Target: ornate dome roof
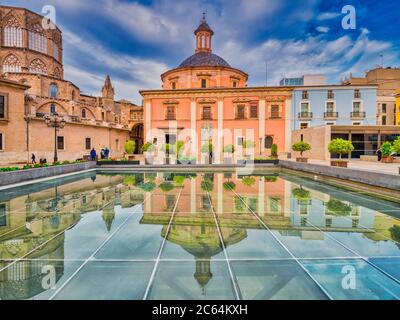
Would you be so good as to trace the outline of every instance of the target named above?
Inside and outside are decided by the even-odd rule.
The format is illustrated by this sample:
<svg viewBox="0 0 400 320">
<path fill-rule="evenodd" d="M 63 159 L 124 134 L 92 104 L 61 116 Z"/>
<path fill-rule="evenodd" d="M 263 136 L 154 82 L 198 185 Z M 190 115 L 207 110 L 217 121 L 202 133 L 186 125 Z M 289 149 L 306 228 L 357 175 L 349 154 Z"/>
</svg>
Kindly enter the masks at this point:
<svg viewBox="0 0 400 320">
<path fill-rule="evenodd" d="M 227 63 L 224 59 L 217 55 L 211 53 L 205 52 L 198 52 L 188 58 L 179 65 L 179 68 L 190 67 L 209 67 L 207 66 L 216 67 L 231 67 L 228 62 Z"/>
<path fill-rule="evenodd" d="M 196 36 L 197 34 L 198 33 L 202 31 L 210 32 L 212 36 L 214 34 L 213 30 L 210 27 L 206 21 L 204 17 L 200 24 L 198 28 L 194 32 Z"/>
</svg>

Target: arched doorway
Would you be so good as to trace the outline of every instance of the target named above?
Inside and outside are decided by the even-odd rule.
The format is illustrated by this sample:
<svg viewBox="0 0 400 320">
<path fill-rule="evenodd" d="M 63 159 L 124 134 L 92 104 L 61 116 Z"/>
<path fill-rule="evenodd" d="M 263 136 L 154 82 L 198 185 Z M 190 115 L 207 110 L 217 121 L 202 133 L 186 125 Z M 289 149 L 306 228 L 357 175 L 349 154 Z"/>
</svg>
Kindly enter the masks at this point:
<svg viewBox="0 0 400 320">
<path fill-rule="evenodd" d="M 135 142 L 136 146 L 134 154 L 141 154 L 141 149 L 143 145 L 144 137 L 144 127 L 142 123 L 140 123 L 133 126 L 130 134 L 130 138 Z"/>
</svg>

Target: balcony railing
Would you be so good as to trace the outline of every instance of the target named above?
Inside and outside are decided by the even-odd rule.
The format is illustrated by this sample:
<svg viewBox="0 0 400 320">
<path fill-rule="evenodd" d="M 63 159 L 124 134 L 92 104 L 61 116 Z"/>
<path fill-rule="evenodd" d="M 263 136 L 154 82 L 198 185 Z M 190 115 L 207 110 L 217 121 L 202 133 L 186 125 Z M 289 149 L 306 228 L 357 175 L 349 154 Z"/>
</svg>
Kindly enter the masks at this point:
<svg viewBox="0 0 400 320">
<path fill-rule="evenodd" d="M 358 111 L 356 112 L 351 112 L 351 118 L 365 118 L 366 116 L 366 112 L 362 112 Z"/>
<path fill-rule="evenodd" d="M 167 115 L 165 120 L 170 120 L 168 121 L 175 120 L 176 120 L 176 115 Z"/>
<path fill-rule="evenodd" d="M 325 112 L 324 114 L 324 118 L 338 118 L 338 112 Z"/>
<path fill-rule="evenodd" d="M 301 112 L 298 114 L 298 118 L 301 119 L 311 119 L 313 117 L 313 113 L 311 112 Z"/>
</svg>

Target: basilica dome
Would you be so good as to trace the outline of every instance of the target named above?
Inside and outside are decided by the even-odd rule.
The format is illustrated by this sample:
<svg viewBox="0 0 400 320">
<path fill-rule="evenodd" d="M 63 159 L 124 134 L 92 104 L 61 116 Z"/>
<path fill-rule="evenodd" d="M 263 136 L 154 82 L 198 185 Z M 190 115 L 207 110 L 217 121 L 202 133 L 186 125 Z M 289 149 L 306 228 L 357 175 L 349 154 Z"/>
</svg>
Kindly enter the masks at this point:
<svg viewBox="0 0 400 320">
<path fill-rule="evenodd" d="M 171 90 L 182 89 L 195 89 L 218 88 L 225 88 L 232 87 L 236 88 L 245 87 L 247 84 L 248 75 L 242 71 L 231 67 L 229 63 L 221 57 L 212 52 L 212 40 L 214 33 L 206 21 L 205 15 L 194 33 L 196 37 L 196 45 L 195 53 L 184 61 L 176 68 L 163 73 L 161 77 L 163 84 L 163 89 Z"/>
<path fill-rule="evenodd" d="M 209 52 L 198 52 L 188 58 L 179 65 L 179 68 L 190 67 L 225 67 L 229 68 L 231 67 L 228 62 L 227 63 L 224 59 L 217 55 Z"/>
</svg>

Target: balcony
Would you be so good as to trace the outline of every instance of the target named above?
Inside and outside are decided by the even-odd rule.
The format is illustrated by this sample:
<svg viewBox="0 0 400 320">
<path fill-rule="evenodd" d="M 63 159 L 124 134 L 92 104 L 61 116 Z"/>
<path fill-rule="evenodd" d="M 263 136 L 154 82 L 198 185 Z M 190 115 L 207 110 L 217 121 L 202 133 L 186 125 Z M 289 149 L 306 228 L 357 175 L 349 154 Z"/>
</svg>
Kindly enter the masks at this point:
<svg viewBox="0 0 400 320">
<path fill-rule="evenodd" d="M 362 112 L 358 111 L 356 112 L 351 112 L 350 117 L 351 115 L 351 119 L 364 119 L 366 116 L 366 112 Z"/>
<path fill-rule="evenodd" d="M 324 114 L 324 118 L 327 119 L 337 119 L 338 117 L 338 112 L 325 112 Z"/>
<path fill-rule="evenodd" d="M 276 119 L 281 119 L 282 117 L 280 113 L 279 112 L 277 113 L 273 113 L 269 114 L 269 119 L 273 120 Z"/>
<path fill-rule="evenodd" d="M 165 120 L 170 121 L 175 121 L 176 119 L 176 115 L 167 115 L 165 119 Z"/>
<path fill-rule="evenodd" d="M 298 118 L 302 120 L 309 120 L 313 118 L 313 113 L 311 112 L 301 112 L 298 114 Z"/>
</svg>

